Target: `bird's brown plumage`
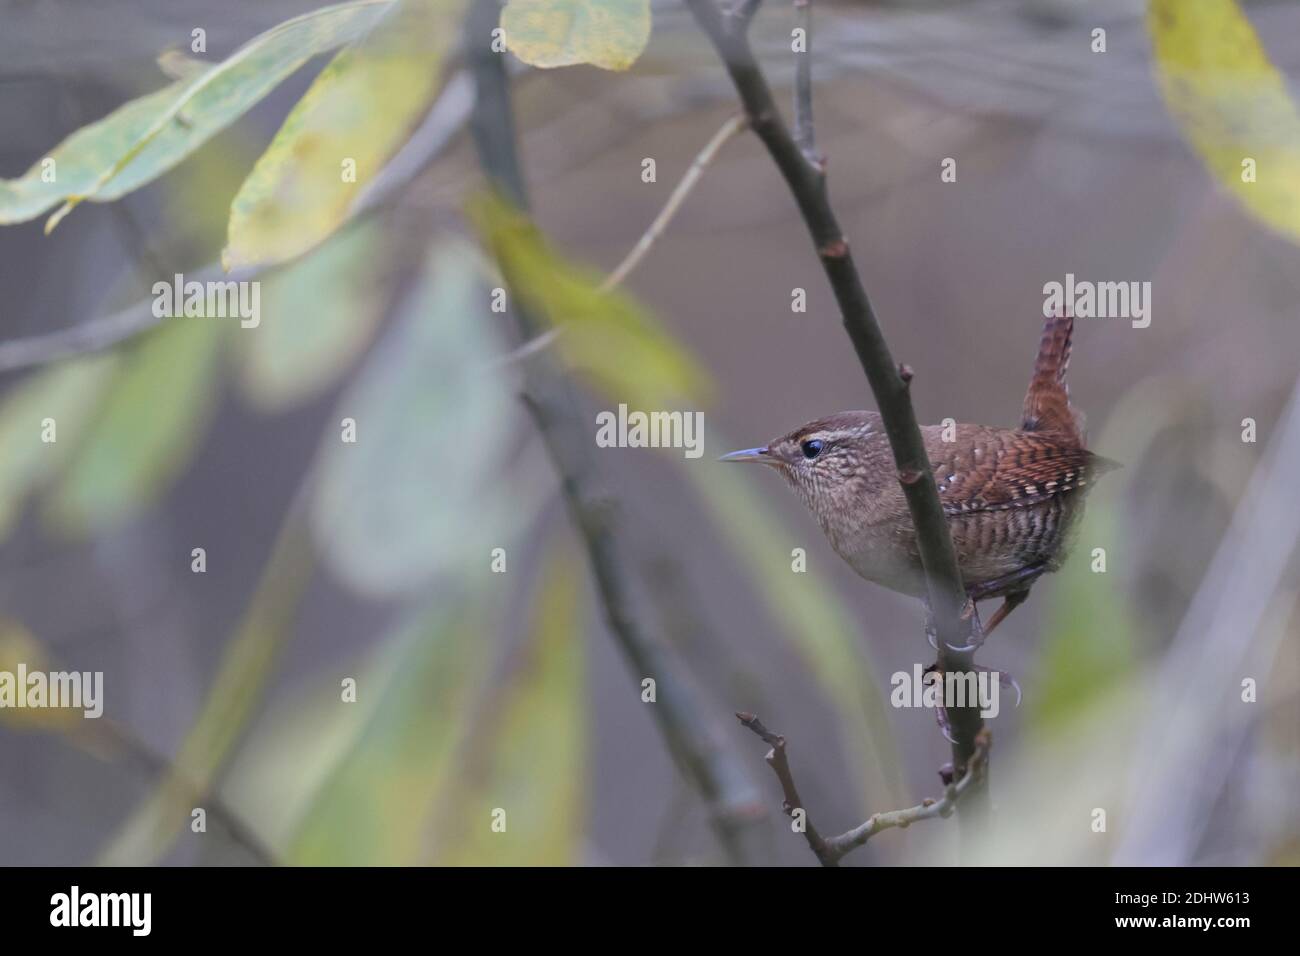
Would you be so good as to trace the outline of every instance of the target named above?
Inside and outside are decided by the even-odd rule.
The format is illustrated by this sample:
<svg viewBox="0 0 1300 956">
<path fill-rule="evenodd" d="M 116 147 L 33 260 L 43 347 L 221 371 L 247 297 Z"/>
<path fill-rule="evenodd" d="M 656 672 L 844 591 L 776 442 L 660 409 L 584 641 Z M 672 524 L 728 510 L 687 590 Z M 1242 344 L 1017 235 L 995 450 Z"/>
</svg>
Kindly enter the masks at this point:
<svg viewBox="0 0 1300 956">
<path fill-rule="evenodd" d="M 1065 380 L 1071 346 L 1073 320 L 1067 317 L 1047 320 L 1018 429 L 970 424 L 923 427 L 922 433 L 966 587 L 981 598 L 1007 594 L 1022 595 L 1036 575 L 1059 568 L 1087 492 L 1098 477 L 1116 465 L 1085 449 L 1081 417 L 1070 403 Z M 877 412 L 850 411 L 813 421 L 768 444 L 759 459 L 777 466 L 815 515 L 835 550 L 865 578 L 908 594 L 924 594 L 918 549 L 907 503 L 895 473 L 892 453 Z M 815 457 L 806 456 L 809 442 L 819 443 Z"/>
</svg>

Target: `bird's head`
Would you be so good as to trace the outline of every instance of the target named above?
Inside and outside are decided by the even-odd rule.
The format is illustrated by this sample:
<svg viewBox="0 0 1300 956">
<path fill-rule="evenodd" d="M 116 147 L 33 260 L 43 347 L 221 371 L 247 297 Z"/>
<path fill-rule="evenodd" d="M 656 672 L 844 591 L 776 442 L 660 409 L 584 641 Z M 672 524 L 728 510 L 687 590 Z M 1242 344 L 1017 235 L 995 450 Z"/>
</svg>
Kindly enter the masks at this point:
<svg viewBox="0 0 1300 956">
<path fill-rule="evenodd" d="M 733 452 L 722 457 L 721 461 L 755 462 L 768 465 L 780 472 L 812 510 L 824 520 L 842 504 L 845 496 L 864 490 L 861 486 L 877 470 L 871 467 L 881 454 L 889 455 L 888 443 L 878 413 L 863 411 L 848 411 L 805 424 L 763 446 Z"/>
</svg>

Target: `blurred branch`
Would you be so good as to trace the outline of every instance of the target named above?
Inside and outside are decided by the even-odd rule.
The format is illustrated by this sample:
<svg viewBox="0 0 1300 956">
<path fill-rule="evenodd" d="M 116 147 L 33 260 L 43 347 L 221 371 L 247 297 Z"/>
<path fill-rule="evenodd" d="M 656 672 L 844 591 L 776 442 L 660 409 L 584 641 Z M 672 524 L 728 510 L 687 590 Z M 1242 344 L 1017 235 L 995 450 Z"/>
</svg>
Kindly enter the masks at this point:
<svg viewBox="0 0 1300 956">
<path fill-rule="evenodd" d="M 166 778 L 180 773 L 172 762 L 150 748 L 126 728 L 109 720 L 97 721 L 93 731 L 105 738 L 102 742 L 121 751 L 124 757 L 145 773 Z M 243 848 L 259 863 L 266 866 L 278 866 L 275 854 L 242 818 L 221 799 L 215 791 L 210 791 L 202 798 L 213 818 L 223 826 L 232 841 Z"/>
<path fill-rule="evenodd" d="M 631 666 L 634 678 L 654 677 L 658 696 L 651 710 L 669 748 L 710 808 L 710 821 L 729 859 L 737 863 L 751 862 L 753 851 L 748 843 L 762 814 L 756 791 L 741 762 L 714 733 L 690 686 L 658 640 L 651 635 L 633 610 L 633 576 L 613 528 L 615 501 L 600 487 L 578 397 L 558 366 L 545 351 L 534 354 L 524 367 L 523 399 L 559 476 L 567 509 L 585 548 L 609 628 Z M 495 0 L 476 0 L 467 19 L 467 57 L 476 85 L 476 103 L 470 122 L 481 165 L 493 186 L 522 211 L 528 208 L 527 194 L 516 151 L 515 127 L 504 58 L 491 50 L 488 40 L 499 19 L 500 6 Z M 511 288 L 512 314 L 521 342 L 531 342 L 544 332 L 541 323 L 519 304 L 524 298 Z"/>
<path fill-rule="evenodd" d="M 696 157 L 688 170 L 671 194 L 666 204 L 634 247 L 600 286 L 603 292 L 619 285 L 641 261 L 671 221 L 682 204 L 698 182 L 704 171 L 725 143 L 746 126 L 747 121 L 743 115 L 736 115 L 727 120 Z"/>
<path fill-rule="evenodd" d="M 1140 728 L 1127 783 L 1128 818 L 1111 862 L 1118 865 L 1192 866 L 1234 775 L 1224 769 L 1241 750 L 1261 717 L 1254 704 L 1242 707 L 1240 679 L 1256 674 L 1263 697 L 1277 680 L 1271 673 L 1283 641 L 1296 639 L 1282 627 L 1269 628 L 1267 618 L 1279 595 L 1294 587 L 1293 570 L 1300 539 L 1300 509 L 1295 508 L 1295 476 L 1300 468 L 1300 382 L 1297 378 L 1263 456 L 1239 498 L 1229 526 L 1220 541 L 1146 694 L 1152 719 Z M 1163 801 L 1162 796 L 1185 781 L 1198 781 L 1177 801 Z"/>
<path fill-rule="evenodd" d="M 100 856 L 103 865 L 151 865 L 167 852 L 195 802 L 208 795 L 262 697 L 277 662 L 292 633 L 297 611 L 315 568 L 315 553 L 307 511 L 311 482 L 304 479 L 290 505 L 254 595 L 236 633 L 224 651 L 220 668 L 167 774 L 115 834 Z"/>
<path fill-rule="evenodd" d="M 893 359 L 828 198 L 824 168 L 809 163 L 783 121 L 747 37 L 748 18 L 724 17 L 713 0 L 684 0 L 719 53 L 737 91 L 751 125 L 782 174 L 800 210 L 841 311 L 843 323 L 871 387 L 888 436 L 916 534 L 937 636 L 940 666 L 946 671 L 969 671 L 973 664 L 972 652 L 952 649 L 969 646 L 974 608 L 965 595 L 948 528 L 910 398 L 911 373 Z M 963 777 L 976 750 L 976 737 L 983 725 L 977 707 L 950 709 L 955 775 Z M 987 804 L 977 791 L 972 814 L 962 813 L 965 819 L 985 813 Z M 974 785 L 978 791 L 984 790 L 984 775 Z M 804 58 L 810 64 L 812 53 L 810 44 Z"/>
<path fill-rule="evenodd" d="M 444 148 L 467 121 L 473 100 L 471 79 L 464 70 L 450 78 L 423 121 L 406 144 L 364 189 L 350 211 L 344 225 L 372 212 L 392 199 Z M 144 300 L 117 312 L 55 331 L 0 343 L 0 373 L 43 365 L 60 360 L 110 349 L 158 325 L 165 320 L 154 315 L 152 300 Z M 227 275 L 214 262 L 188 277 L 203 282 L 216 279 L 242 281 L 258 278 L 266 269 L 237 270 Z"/>
<path fill-rule="evenodd" d="M 893 828 L 904 828 L 922 820 L 950 816 L 961 799 L 983 779 L 992 736 L 986 728 L 977 733 L 974 749 L 962 778 L 946 787 L 943 797 L 936 801 L 928 798 L 918 805 L 903 809 L 876 813 L 858 826 L 837 836 L 825 839 L 817 831 L 797 790 L 786 752 L 786 738 L 771 731 L 753 713 L 737 712 L 739 721 L 772 747 L 765 759 L 777 777 L 782 787 L 784 812 L 792 818 L 798 809 L 804 812 L 804 835 L 810 848 L 824 867 L 837 867 L 840 859 L 882 831 Z"/>
</svg>

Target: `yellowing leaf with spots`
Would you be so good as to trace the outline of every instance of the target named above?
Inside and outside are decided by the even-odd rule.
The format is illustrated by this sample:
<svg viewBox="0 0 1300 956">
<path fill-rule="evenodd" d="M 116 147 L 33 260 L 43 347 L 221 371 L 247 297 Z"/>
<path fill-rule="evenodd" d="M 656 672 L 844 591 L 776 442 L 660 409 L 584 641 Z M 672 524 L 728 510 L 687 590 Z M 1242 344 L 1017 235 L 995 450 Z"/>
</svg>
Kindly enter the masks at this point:
<svg viewBox="0 0 1300 956">
<path fill-rule="evenodd" d="M 1148 12 L 1148 26 L 1152 37 L 1157 78 L 1168 107 L 1185 136 L 1221 186 L 1230 191 L 1255 219 L 1295 241 L 1300 241 L 1300 116 L 1282 74 L 1274 67 L 1247 17 L 1233 0 L 1152 0 Z"/>
<path fill-rule="evenodd" d="M 462 0 L 406 0 L 366 38 L 341 52 L 327 65 L 295 107 L 238 192 L 231 206 L 227 245 L 221 257 L 225 268 L 277 263 L 293 258 L 318 245 L 342 224 L 356 199 L 406 140 L 437 92 L 445 49 L 456 40 Z"/>
<path fill-rule="evenodd" d="M 501 21 L 507 48 L 523 61 L 534 66 L 548 68 L 584 63 L 611 70 L 626 70 L 645 49 L 650 34 L 651 20 L 649 0 L 510 0 L 503 11 Z"/>
</svg>

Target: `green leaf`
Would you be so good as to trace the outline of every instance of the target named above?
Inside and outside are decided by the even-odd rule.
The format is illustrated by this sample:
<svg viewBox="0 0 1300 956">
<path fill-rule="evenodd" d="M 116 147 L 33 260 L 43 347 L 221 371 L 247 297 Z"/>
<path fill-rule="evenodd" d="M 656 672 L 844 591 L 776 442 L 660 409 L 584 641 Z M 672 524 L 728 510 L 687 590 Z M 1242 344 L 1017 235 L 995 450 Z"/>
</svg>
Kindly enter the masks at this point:
<svg viewBox="0 0 1300 956">
<path fill-rule="evenodd" d="M 325 683 L 306 707 L 325 722 L 312 725 L 298 719 L 294 737 L 280 736 L 284 748 L 273 757 L 297 779 L 303 755 L 326 745 L 336 758 L 313 790 L 288 844 L 287 862 L 298 865 L 405 865 L 426 862 L 437 793 L 446 781 L 449 764 L 474 695 L 484 680 L 488 646 L 482 619 L 449 612 L 445 605 L 404 627 L 384 643 L 372 664 L 358 675 L 356 704 L 342 703 L 338 680 Z M 282 779 L 290 795 L 311 781 Z M 281 800 L 282 790 L 266 796 Z"/>
<path fill-rule="evenodd" d="M 501 25 L 504 30 L 507 48 L 523 61 L 534 66 L 546 68 L 585 63 L 611 70 L 627 70 L 643 52 L 649 39 L 651 24 L 650 0 L 510 0 L 502 12 Z"/>
<path fill-rule="evenodd" d="M 218 385 L 220 321 L 209 318 L 174 318 L 144 338 L 125 359 L 122 367 L 103 399 L 99 415 L 47 504 L 50 517 L 63 530 L 78 532 L 95 530 L 126 520 L 160 494 L 185 465 L 202 437 L 214 408 Z"/>
<path fill-rule="evenodd" d="M 1231 193 L 1252 217 L 1295 242 L 1300 240 L 1300 113 L 1288 91 L 1285 77 L 1273 65 L 1247 17 L 1233 0 L 1153 0 L 1148 8 L 1148 27 L 1152 37 L 1157 79 L 1168 107 L 1185 136 L 1222 188 Z M 1254 160 L 1254 177 L 1244 180 L 1246 159 Z"/>
<path fill-rule="evenodd" d="M 465 246 L 447 245 L 438 254 L 432 268 L 411 293 L 397 319 L 338 404 L 334 427 L 327 433 L 318 486 L 312 505 L 313 524 L 327 564 L 349 584 L 367 595 L 390 596 L 418 589 L 440 571 L 461 567 L 470 553 L 486 564 L 511 511 L 525 511 L 529 498 L 512 494 L 503 457 L 515 407 L 505 383 L 487 368 L 497 351 L 486 291 L 478 285 L 478 257 Z M 356 422 L 356 443 L 341 442 L 340 422 L 347 417 Z"/>
<path fill-rule="evenodd" d="M 278 84 L 314 56 L 359 38 L 387 11 L 392 0 L 358 0 L 318 10 L 281 23 L 243 45 L 226 60 L 196 76 L 124 105 L 104 120 L 80 129 L 50 154 L 56 161 L 54 182 L 45 182 L 43 161 L 39 161 L 19 180 L 0 181 L 0 223 L 24 221 L 42 213 L 64 199 L 66 203 L 47 223 L 47 232 L 81 200 L 111 201 L 157 178 L 254 106 Z"/>
<path fill-rule="evenodd" d="M 342 224 L 358 194 L 374 179 L 420 119 L 437 90 L 445 49 L 456 37 L 461 0 L 407 0 L 368 37 L 337 55 L 296 105 L 238 193 L 231 207 L 227 245 L 221 258 L 226 269 L 288 260 L 319 244 Z"/>
<path fill-rule="evenodd" d="M 741 468 L 705 460 L 682 464 L 736 556 L 754 579 L 755 590 L 780 625 L 782 635 L 803 659 L 838 714 L 845 759 L 861 783 L 865 807 L 894 805 L 903 799 L 903 787 L 890 730 L 885 695 L 886 683 L 868 664 L 859 645 L 865 640 L 849 609 L 821 575 L 791 572 L 791 549 L 806 545 L 808 538 L 793 536 L 775 517 L 775 510 L 756 490 L 752 478 Z M 919 620 L 914 639 L 927 651 Z M 826 560 L 839 560 L 826 548 Z M 814 532 L 818 543 L 822 542 L 820 532 Z"/>
<path fill-rule="evenodd" d="M 509 677 L 487 711 L 486 724 L 464 749 L 469 758 L 453 777 L 453 789 L 441 803 L 436 834 L 436 862 L 441 865 L 552 866 L 578 864 L 585 818 L 587 725 L 579 566 L 572 553 L 552 551 L 545 561 L 534 599 L 531 637 L 516 659 L 508 661 Z M 493 822 L 504 823 L 504 829 L 493 830 Z"/>
<path fill-rule="evenodd" d="M 241 365 L 239 381 L 246 396 L 259 410 L 278 411 L 306 402 L 333 384 L 369 342 L 387 303 L 386 250 L 382 229 L 370 221 L 346 230 L 306 257 L 263 281 L 261 321 L 255 329 L 243 330 L 235 337 Z"/>
<path fill-rule="evenodd" d="M 484 240 L 492 250 L 510 288 L 537 318 L 560 330 L 553 346 L 569 364 L 586 373 L 611 400 L 642 409 L 668 408 L 679 398 L 700 402 L 708 400 L 709 377 L 685 349 L 632 299 L 619 290 L 602 291 L 597 272 L 572 264 L 550 248 L 532 221 L 494 194 L 484 194 L 469 203 L 468 213 Z"/>
<path fill-rule="evenodd" d="M 1104 699 L 1129 674 L 1134 664 L 1133 643 L 1137 627 L 1125 594 L 1114 586 L 1108 574 L 1092 573 L 1086 548 L 1056 574 L 1052 602 L 1047 615 L 1047 627 L 1029 696 L 1026 724 L 1035 733 L 1054 731 L 1080 717 L 1091 703 Z M 1093 495 L 1078 534 L 1079 542 L 1107 542 L 1110 551 L 1120 539 L 1120 524 L 1109 494 L 1103 498 Z"/>
<path fill-rule="evenodd" d="M 79 129 L 30 167 L 24 175 L 15 179 L 0 179 L 0 224 L 11 224 L 30 220 L 45 212 L 69 196 L 88 193 L 108 162 L 128 151 L 189 84 L 185 81 L 173 83 L 161 90 L 130 101 L 102 120 Z"/>
<path fill-rule="evenodd" d="M 0 407 L 0 518 L 0 538 L 6 536 L 20 513 L 27 494 L 55 474 L 69 458 L 92 421 L 102 394 L 111 381 L 120 361 L 116 355 L 103 354 L 56 365 L 26 378 L 9 393 Z M 53 419 L 55 442 L 42 441 L 43 421 Z"/>
</svg>

